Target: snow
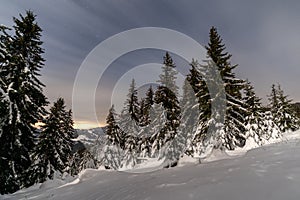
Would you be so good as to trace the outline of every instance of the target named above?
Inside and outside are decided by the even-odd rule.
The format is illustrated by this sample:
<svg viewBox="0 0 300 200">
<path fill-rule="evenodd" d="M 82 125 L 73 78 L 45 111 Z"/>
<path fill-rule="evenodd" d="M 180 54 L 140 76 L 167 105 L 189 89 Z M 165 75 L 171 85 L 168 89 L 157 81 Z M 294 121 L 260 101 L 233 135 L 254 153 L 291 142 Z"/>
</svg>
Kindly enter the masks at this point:
<svg viewBox="0 0 300 200">
<path fill-rule="evenodd" d="M 178 200 L 187 199 L 198 199 L 250 200 L 257 199 L 272 200 L 293 199 L 298 200 L 300 195 L 299 184 L 300 186 L 300 131 L 283 134 L 283 138 L 275 140 L 264 146 L 250 149 L 257 146 L 252 141 L 245 148 L 236 150 L 233 154 L 228 152 L 214 151 L 200 163 L 195 159 L 184 157 L 180 160 L 178 167 L 167 169 L 163 169 L 141 173 L 135 173 L 139 170 L 159 166 L 158 160 L 147 160 L 146 164 L 137 165 L 136 171 L 126 171 L 120 172 L 100 169 L 96 170 L 89 169 L 82 171 L 78 177 L 68 182 L 55 180 L 46 182 L 17 192 L 13 194 L 0 196 L 0 199 L 10 200 L 19 199 L 27 199 L 78 200 L 84 199 L 87 200 L 124 200 L 128 199 L 137 200 L 145 199 L 149 200 L 166 199 Z"/>
</svg>

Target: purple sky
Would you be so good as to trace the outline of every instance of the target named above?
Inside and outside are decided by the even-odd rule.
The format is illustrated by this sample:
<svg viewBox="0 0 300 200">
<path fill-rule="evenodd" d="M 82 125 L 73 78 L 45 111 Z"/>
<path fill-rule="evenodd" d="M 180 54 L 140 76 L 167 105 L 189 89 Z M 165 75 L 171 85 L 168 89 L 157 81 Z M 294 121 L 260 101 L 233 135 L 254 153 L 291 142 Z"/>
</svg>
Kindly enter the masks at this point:
<svg viewBox="0 0 300 200">
<path fill-rule="evenodd" d="M 235 1 L 231 0 L 221 1 L 210 0 L 206 1 L 183 1 L 171 0 L 167 1 L 135 0 L 130 1 L 124 0 L 89 1 L 91 0 L 65 1 L 58 0 L 44 1 L 33 0 L 25 1 L 1 1 L 0 12 L 0 24 L 12 26 L 12 16 L 16 16 L 20 13 L 24 13 L 26 9 L 32 9 L 37 16 L 38 23 L 42 27 L 46 64 L 42 72 L 42 80 L 46 85 L 45 92 L 51 103 L 60 96 L 65 98 L 69 108 L 72 108 L 72 90 L 77 71 L 85 58 L 93 48 L 109 37 L 120 32 L 134 28 L 143 27 L 162 27 L 172 29 L 183 33 L 198 41 L 201 45 L 206 45 L 208 40 L 208 33 L 211 26 L 216 26 L 226 45 L 228 51 L 233 55 L 232 63 L 239 64 L 236 74 L 241 78 L 248 78 L 254 85 L 258 95 L 266 101 L 266 96 L 269 92 L 272 83 L 280 83 L 285 92 L 295 101 L 300 101 L 299 85 L 300 65 L 300 1 L 280 1 L 272 0 L 260 1 L 256 0 L 250 1 Z M 102 123 L 107 113 L 107 103 L 110 98 L 109 94 L 120 78 L 133 67 L 148 63 L 161 63 L 164 52 L 156 50 L 142 50 L 129 53 L 119 58 L 109 67 L 96 92 L 96 103 L 98 119 Z M 180 71 L 185 72 L 188 66 L 185 61 L 175 56 L 174 59 Z M 96 125 L 89 121 L 88 113 L 83 112 L 77 123 Z M 128 88 L 128 84 L 123 84 L 125 92 Z"/>
</svg>

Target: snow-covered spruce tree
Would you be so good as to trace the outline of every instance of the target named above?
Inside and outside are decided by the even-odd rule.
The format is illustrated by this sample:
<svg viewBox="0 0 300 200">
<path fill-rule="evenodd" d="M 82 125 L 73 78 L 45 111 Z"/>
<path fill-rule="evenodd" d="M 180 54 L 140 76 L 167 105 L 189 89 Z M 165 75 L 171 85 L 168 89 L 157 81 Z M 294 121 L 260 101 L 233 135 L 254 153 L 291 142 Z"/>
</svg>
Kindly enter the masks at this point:
<svg viewBox="0 0 300 200">
<path fill-rule="evenodd" d="M 83 170 L 88 168 L 95 169 L 97 168 L 97 162 L 96 160 L 90 151 L 86 149 L 84 149 L 74 153 L 70 158 L 69 161 L 69 170 L 68 172 L 72 175 L 76 175 L 80 173 Z"/>
<path fill-rule="evenodd" d="M 264 118 L 263 127 L 263 131 L 264 135 L 263 136 L 263 140 L 268 140 L 266 141 L 273 139 L 277 139 L 283 136 L 282 135 L 282 134 L 279 127 L 277 126 L 275 122 L 274 117 L 271 111 L 269 111 L 265 110 L 263 120 Z"/>
<path fill-rule="evenodd" d="M 160 74 L 159 78 L 160 78 L 157 82 L 161 85 L 166 87 L 168 88 L 175 93 L 176 96 L 178 96 L 178 92 L 179 88 L 176 84 L 177 75 L 178 73 L 175 69 L 176 66 L 168 52 L 166 52 L 165 56 L 162 58 L 164 59 L 162 69 L 162 74 Z"/>
<path fill-rule="evenodd" d="M 100 164 L 104 166 L 107 169 L 112 169 L 116 170 L 119 169 L 123 155 L 122 154 L 122 150 L 120 146 L 122 142 L 122 136 L 121 138 L 122 133 L 121 129 L 119 127 L 116 122 L 115 117 L 116 113 L 115 112 L 113 104 L 109 111 L 109 113 L 106 119 L 107 126 L 105 131 L 106 135 L 106 143 L 103 148 L 102 154 L 100 157 Z"/>
<path fill-rule="evenodd" d="M 121 163 L 121 167 L 126 168 L 132 168 L 137 164 L 138 150 L 138 140 L 137 136 L 131 134 L 127 134 L 125 138 L 125 149 L 124 156 L 122 159 Z"/>
<path fill-rule="evenodd" d="M 180 124 L 181 113 L 178 100 L 174 92 L 168 88 L 164 86 L 159 86 L 155 93 L 155 97 L 154 99 L 156 104 L 161 104 L 164 109 L 166 120 L 167 121 L 163 124 L 163 128 L 159 130 L 152 135 L 154 142 L 153 144 L 159 144 L 159 159 L 163 159 L 164 167 L 175 166 L 185 146 L 185 138 L 183 138 L 181 134 L 178 134 L 178 128 Z M 157 146 L 153 146 L 153 148 L 157 148 Z"/>
<path fill-rule="evenodd" d="M 145 98 L 141 100 L 140 105 L 140 126 L 145 126 L 149 125 L 152 120 L 154 113 L 153 109 L 154 101 L 154 93 L 152 87 L 153 86 L 150 86 L 146 93 L 146 97 Z"/>
<path fill-rule="evenodd" d="M 138 148 L 139 156 L 142 157 L 150 157 L 151 153 L 151 144 L 150 139 L 153 132 L 154 124 L 155 123 L 152 123 L 155 118 L 154 101 L 154 93 L 152 87 L 153 86 L 150 86 L 146 93 L 146 95 L 145 99 L 142 99 L 140 105 L 140 112 L 141 110 L 140 117 L 140 126 L 142 127 L 139 133 Z"/>
<path fill-rule="evenodd" d="M 73 122 L 72 118 L 71 111 L 66 111 L 64 99 L 60 97 L 53 105 L 50 109 L 50 114 L 45 118 L 44 123 L 42 127 L 42 131 L 39 136 L 38 141 L 33 156 L 33 161 L 34 163 L 30 171 L 28 180 L 28 184 L 39 183 L 46 181 L 47 179 L 51 179 L 55 178 L 55 174 L 60 175 L 69 170 L 68 162 L 71 155 L 72 147 L 73 143 L 71 139 L 74 133 Z"/>
<path fill-rule="evenodd" d="M 136 87 L 135 80 L 133 79 L 129 88 L 129 90 L 125 104 L 125 106 L 121 113 L 120 120 L 119 124 L 121 129 L 124 134 L 124 145 L 123 149 L 125 150 L 125 154 L 121 164 L 123 168 L 124 167 L 133 167 L 137 162 L 137 152 L 138 142 L 137 138 L 140 130 L 139 126 L 140 118 L 140 108 L 137 95 L 137 91 Z"/>
<path fill-rule="evenodd" d="M 284 95 L 284 93 L 279 84 L 278 85 L 276 90 L 274 83 L 272 87 L 271 93 L 269 97 L 269 105 L 271 109 L 271 112 L 273 116 L 275 124 L 277 125 L 282 133 L 292 131 L 294 131 L 300 127 L 298 127 L 299 121 L 292 108 L 292 103 L 291 105 L 292 100 L 288 99 L 288 95 Z"/>
<path fill-rule="evenodd" d="M 6 88 L 5 77 L 6 77 L 5 70 L 6 72 L 5 68 L 7 64 L 7 61 L 10 60 L 9 56 L 11 56 L 7 54 L 6 47 L 6 45 L 10 37 L 6 32 L 6 31 L 8 28 L 2 25 L 0 25 L 0 137 L 1 139 L 2 131 L 2 127 L 4 124 L 6 117 L 7 119 L 8 113 L 8 100 L 6 92 Z"/>
<path fill-rule="evenodd" d="M 253 139 L 258 145 L 262 145 L 263 143 L 263 137 L 269 134 L 265 132 L 265 128 L 264 127 L 267 119 L 264 117 L 266 116 L 263 110 L 261 103 L 261 99 L 257 97 L 255 93 L 254 88 L 249 81 L 247 81 L 244 89 L 245 91 L 245 95 L 244 100 L 247 107 L 247 114 L 245 118 L 246 129 L 246 133 L 245 136 L 247 140 L 249 140 Z"/>
<path fill-rule="evenodd" d="M 204 144 L 204 143 L 208 138 L 207 133 L 209 126 L 211 115 L 211 99 L 207 85 L 205 80 L 203 76 L 208 74 L 205 73 L 208 69 L 208 67 L 204 66 L 200 66 L 198 62 L 194 60 L 193 60 L 191 64 L 191 67 L 190 72 L 187 76 L 187 79 L 192 87 L 195 95 L 196 95 L 197 107 L 195 108 L 194 106 L 194 109 L 198 109 L 199 110 L 194 110 L 194 113 L 197 113 L 197 118 L 198 122 L 196 125 L 196 127 L 193 140 L 192 141 L 192 149 L 194 154 L 198 154 L 203 152 Z"/>
<path fill-rule="evenodd" d="M 7 86 L 6 88 L 5 77 L 6 77 L 5 70 L 7 63 L 6 59 L 10 60 L 5 47 L 7 40 L 10 36 L 7 35 L 5 31 L 7 28 L 0 25 L 0 80 L 0 140 L 1 138 L 0 144 L 2 145 L 3 140 L 6 139 L 2 136 L 3 134 L 3 127 L 5 124 L 9 116 L 8 101 L 9 100 L 6 91 Z M 15 191 L 18 189 L 18 185 L 15 182 L 13 174 L 14 174 L 11 167 L 10 169 L 10 164 L 7 159 L 7 158 L 3 156 L 5 152 L 4 151 L 1 146 L 0 149 L 0 186 L 1 184 L 0 194 L 2 194 Z"/>
<path fill-rule="evenodd" d="M 150 139 L 151 147 L 152 145 L 151 151 L 151 155 L 152 157 L 156 157 L 159 155 L 159 151 L 164 143 L 160 136 L 161 132 L 165 127 L 164 123 L 165 125 L 167 122 L 167 112 L 163 106 L 162 103 L 155 103 L 153 107 L 154 109 L 153 118 L 151 118 L 152 122 L 151 124 L 152 128 L 152 134 Z M 158 83 L 162 86 L 167 88 L 174 93 L 177 98 L 178 94 L 178 86 L 176 85 L 176 81 L 178 72 L 175 69 L 176 66 L 168 52 L 167 51 L 164 57 L 163 56 L 163 61 L 162 72 L 159 77 Z"/>
<path fill-rule="evenodd" d="M 194 144 L 192 143 L 195 137 L 195 133 L 197 128 L 198 122 L 199 111 L 199 107 L 195 93 L 192 87 L 189 82 L 189 76 L 185 79 L 183 87 L 183 96 L 180 102 L 180 106 L 182 114 L 181 119 L 181 123 L 179 129 L 179 133 L 183 135 L 186 139 L 185 144 L 185 153 L 188 155 L 192 155 L 194 151 Z"/>
<path fill-rule="evenodd" d="M 35 145 L 35 137 L 37 130 L 33 125 L 42 119 L 46 112 L 44 107 L 48 104 L 46 98 L 43 94 L 43 85 L 38 78 L 40 76 L 39 72 L 45 63 L 42 57 L 43 50 L 41 46 L 42 42 L 40 39 L 42 30 L 36 22 L 36 17 L 31 11 L 27 11 L 25 16 L 20 15 L 20 19 L 13 17 L 14 23 L 13 29 L 15 34 L 12 37 L 5 34 L 2 27 L 1 34 L 1 40 L 4 41 L 1 45 L 2 52 L 4 55 L 5 59 L 1 61 L 0 68 L 1 73 L 5 74 L 4 83 L 4 91 L 0 91 L 5 98 L 8 106 L 8 114 L 4 120 L 0 141 L 0 156 L 2 160 L 0 168 L 5 168 L 4 172 L 1 171 L 4 182 L 0 182 L 1 188 L 1 193 L 10 193 L 16 191 L 23 185 L 22 180 L 27 180 L 23 173 L 30 167 L 32 163 L 30 155 Z"/>
<path fill-rule="evenodd" d="M 121 112 L 119 123 L 120 128 L 121 128 L 125 135 L 123 136 L 125 137 L 129 135 L 132 135 L 137 136 L 137 135 L 139 131 L 139 125 L 140 109 L 137 95 L 137 91 L 136 87 L 135 80 L 133 79 L 129 88 L 126 101 L 125 102 L 123 110 Z M 124 149 L 125 147 L 125 143 L 124 144 L 124 147 L 121 143 L 121 148 Z M 126 143 L 125 139 L 124 137 L 124 142 Z"/>
<path fill-rule="evenodd" d="M 222 42 L 222 40 L 217 32 L 216 28 L 212 27 L 210 30 L 208 46 L 206 46 L 208 56 L 209 56 L 216 65 L 219 70 L 222 79 L 224 84 L 226 96 L 226 114 L 224 128 L 224 133 L 225 133 L 222 137 L 222 143 L 225 148 L 232 150 L 237 146 L 243 147 L 245 143 L 245 135 L 244 137 L 245 129 L 244 119 L 246 110 L 245 105 L 242 99 L 242 90 L 245 86 L 245 82 L 243 80 L 236 78 L 236 77 L 233 71 L 238 65 L 232 65 L 230 62 L 231 55 L 225 52 L 225 46 Z"/>
<path fill-rule="evenodd" d="M 129 91 L 129 92 L 127 96 L 129 98 L 126 100 L 125 107 L 126 105 L 127 109 L 125 109 L 128 113 L 130 115 L 131 121 L 133 121 L 137 124 L 139 121 L 139 104 L 137 94 L 136 84 L 134 79 L 133 78 L 130 86 Z"/>
<path fill-rule="evenodd" d="M 139 124 L 142 128 L 143 127 L 149 124 L 150 122 L 149 108 L 146 105 L 145 100 L 146 99 L 142 98 L 139 104 L 140 104 L 140 108 L 139 111 L 140 109 L 139 118 L 140 116 L 139 120 Z"/>
</svg>

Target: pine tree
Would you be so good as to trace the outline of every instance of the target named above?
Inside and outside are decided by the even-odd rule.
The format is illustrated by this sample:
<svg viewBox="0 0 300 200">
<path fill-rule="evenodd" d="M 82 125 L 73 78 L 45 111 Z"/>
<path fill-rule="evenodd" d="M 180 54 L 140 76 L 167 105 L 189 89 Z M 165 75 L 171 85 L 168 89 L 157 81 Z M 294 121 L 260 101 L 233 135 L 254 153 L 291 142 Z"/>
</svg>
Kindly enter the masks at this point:
<svg viewBox="0 0 300 200">
<path fill-rule="evenodd" d="M 291 131 L 295 131 L 298 127 L 299 120 L 295 114 L 291 106 L 293 106 L 291 104 L 292 100 L 288 99 L 288 95 L 284 95 L 284 91 L 281 88 L 279 84 L 278 85 L 276 90 L 274 83 L 272 86 L 271 94 L 269 96 L 269 100 L 270 104 L 269 105 L 271 109 L 271 112 L 273 116 L 275 124 L 277 125 L 282 133 Z"/>
<path fill-rule="evenodd" d="M 124 156 L 121 163 L 121 167 L 126 168 L 132 168 L 137 164 L 138 150 L 138 140 L 137 136 L 130 134 L 126 136 L 125 141 L 125 149 Z"/>
<path fill-rule="evenodd" d="M 263 131 L 265 135 L 263 137 L 264 140 L 268 141 L 273 139 L 277 139 L 281 137 L 282 137 L 282 133 L 281 133 L 280 129 L 275 122 L 274 116 L 273 116 L 272 112 L 268 111 L 265 111 L 264 114 L 264 120 Z"/>
<path fill-rule="evenodd" d="M 265 119 L 265 114 L 263 111 L 261 104 L 261 99 L 257 97 L 255 93 L 254 88 L 248 80 L 246 83 L 245 90 L 245 94 L 244 101 L 245 99 L 245 104 L 247 107 L 247 114 L 245 118 L 246 130 L 247 131 L 245 135 L 247 140 L 249 140 L 253 139 L 258 145 L 262 145 L 263 143 L 263 136 L 267 135 L 268 133 L 264 131 Z"/>
<path fill-rule="evenodd" d="M 103 155 L 101 155 L 100 163 L 108 169 L 112 169 L 116 170 L 120 168 L 122 157 L 122 153 L 120 145 L 121 145 L 121 131 L 119 127 L 116 122 L 115 118 L 116 112 L 115 114 L 114 106 L 112 106 L 109 111 L 109 113 L 106 119 L 107 126 L 105 131 L 106 135 L 106 143 L 104 147 L 103 148 Z"/>
<path fill-rule="evenodd" d="M 183 96 L 181 100 L 180 105 L 182 111 L 182 115 L 181 122 L 179 129 L 180 134 L 182 134 L 185 139 L 185 151 L 188 155 L 192 155 L 194 150 L 193 149 L 194 144 L 192 144 L 193 140 L 195 137 L 195 133 L 197 128 L 198 122 L 199 111 L 199 107 L 195 93 L 192 87 L 189 82 L 189 78 L 187 77 L 184 82 L 183 89 Z"/>
<path fill-rule="evenodd" d="M 71 157 L 69 159 L 69 163 L 68 161 L 69 168 L 68 173 L 73 176 L 78 174 L 85 169 L 89 169 L 88 168 L 92 169 L 96 169 L 97 167 L 97 161 L 89 150 L 85 149 L 78 151 L 73 153 Z"/>
<path fill-rule="evenodd" d="M 222 79 L 223 80 L 226 94 L 226 104 L 227 106 L 226 111 L 226 115 L 224 127 L 225 135 L 223 135 L 222 142 L 223 146 L 232 151 L 236 146 L 243 146 L 245 143 L 245 135 L 244 137 L 245 128 L 244 119 L 246 110 L 244 102 L 242 100 L 242 90 L 245 84 L 243 80 L 236 78 L 236 77 L 233 71 L 238 65 L 231 65 L 230 61 L 231 55 L 225 52 L 225 46 L 222 42 L 222 40 L 217 32 L 216 28 L 212 27 L 210 30 L 209 40 L 208 46 L 206 46 L 207 52 L 208 55 L 218 68 Z"/>
<path fill-rule="evenodd" d="M 146 95 L 145 99 L 142 99 L 140 104 L 141 116 L 140 126 L 142 127 L 139 133 L 138 148 L 137 152 L 138 152 L 140 157 L 150 157 L 151 155 L 151 144 L 150 140 L 151 136 L 153 133 L 154 123 L 152 123 L 155 118 L 154 101 L 154 93 L 152 87 L 153 86 L 150 86 L 146 93 Z"/>
<path fill-rule="evenodd" d="M 161 83 L 159 84 L 168 88 L 175 93 L 176 96 L 178 96 L 178 86 L 176 85 L 176 81 L 177 77 L 176 76 L 178 73 L 175 69 L 176 66 L 168 52 L 166 52 L 166 53 L 163 59 L 164 59 L 163 63 L 164 65 L 162 68 L 162 73 L 159 77 L 158 83 Z"/>
<path fill-rule="evenodd" d="M 198 123 L 196 124 L 196 128 L 192 142 L 192 146 L 193 152 L 198 154 L 202 152 L 204 147 L 204 142 L 208 139 L 207 132 L 210 124 L 211 112 L 211 99 L 209 91 L 207 85 L 206 81 L 209 79 L 206 76 L 207 80 L 204 79 L 204 75 L 208 76 L 207 69 L 208 71 L 209 67 L 203 65 L 201 66 L 197 61 L 193 60 L 191 64 L 191 67 L 190 72 L 187 77 L 187 79 L 192 87 L 196 96 L 197 104 L 198 105 L 196 113 L 197 113 L 197 117 Z"/>
<path fill-rule="evenodd" d="M 139 115 L 140 117 L 139 124 L 142 128 L 143 127 L 149 124 L 150 123 L 150 119 L 149 110 L 150 108 L 147 106 L 145 101 L 146 101 L 143 97 L 140 102 L 140 111 Z"/>
<path fill-rule="evenodd" d="M 91 169 L 96 169 L 97 167 L 97 162 L 94 157 L 90 152 L 91 151 L 85 150 L 82 153 L 81 158 L 79 164 L 79 172 L 83 171 L 82 170 L 90 168 Z"/>
<path fill-rule="evenodd" d="M 135 84 L 135 80 L 133 79 L 131 84 L 129 88 L 129 90 L 125 104 L 125 108 L 122 110 L 121 115 L 120 123 L 119 123 L 121 128 L 124 133 L 124 145 L 123 149 L 125 150 L 125 154 L 122 163 L 121 162 L 122 167 L 133 167 L 136 163 L 137 162 L 138 140 L 137 138 L 140 131 L 140 127 L 139 126 L 141 121 L 140 119 L 141 109 L 138 101 L 136 85 Z"/>
<path fill-rule="evenodd" d="M 181 111 L 179 106 L 179 102 L 174 92 L 168 88 L 164 86 L 159 86 L 155 93 L 155 97 L 154 99 L 156 104 L 162 104 L 165 112 L 166 121 L 161 130 L 159 130 L 152 135 L 152 139 L 154 145 L 152 148 L 159 150 L 159 159 L 163 159 L 165 167 L 172 166 L 177 163 L 178 159 L 182 152 L 185 144 L 184 138 L 179 134 L 177 137 L 178 130 L 179 124 L 180 126 Z"/>
<path fill-rule="evenodd" d="M 275 114 L 276 113 L 278 108 L 279 108 L 278 96 L 278 92 L 276 88 L 275 84 L 272 84 L 271 89 L 271 93 L 268 97 L 269 103 L 270 111 Z"/>
<path fill-rule="evenodd" d="M 65 107 L 65 103 L 63 98 L 59 98 L 53 105 L 50 109 L 50 114 L 46 118 L 42 127 L 42 131 L 39 136 L 38 142 L 33 156 L 34 163 L 32 169 L 29 174 L 30 178 L 28 180 L 29 184 L 46 181 L 48 179 L 54 179 L 55 173 L 62 174 L 68 170 L 68 164 L 72 149 L 73 144 L 72 139 L 74 133 L 73 122 L 71 114 L 71 111 L 66 111 Z"/>
<path fill-rule="evenodd" d="M 6 31 L 8 28 L 2 25 L 0 25 L 0 137 L 1 139 L 2 131 L 2 127 L 4 124 L 5 120 L 8 116 L 8 98 L 6 92 L 6 88 L 5 78 L 6 76 L 4 67 L 5 68 L 7 64 L 7 62 L 6 60 L 9 60 L 9 55 L 7 55 L 6 49 L 5 45 L 7 44 L 7 40 L 11 37 L 6 33 Z M 0 166 L 1 168 L 1 164 Z"/>
<path fill-rule="evenodd" d="M 135 80 L 133 79 L 129 88 L 127 99 L 125 103 L 124 108 L 121 112 L 120 120 L 119 123 L 120 127 L 124 133 L 124 146 L 125 144 L 125 137 L 129 135 L 137 136 L 137 135 L 139 131 L 139 124 L 140 118 L 139 120 L 140 114 L 140 108 L 137 95 L 137 91 L 136 87 Z M 121 145 L 122 149 L 125 147 Z"/>
<path fill-rule="evenodd" d="M 2 81 L 2 93 L 7 103 L 8 114 L 5 118 L 2 128 L 2 134 L 0 140 L 0 158 L 6 158 L 1 160 L 1 168 L 5 168 L 4 172 L 1 172 L 4 178 L 1 181 L 1 193 L 8 193 L 13 192 L 22 187 L 22 183 L 24 172 L 31 166 L 32 162 L 30 156 L 35 144 L 35 137 L 37 130 L 33 125 L 42 119 L 42 116 L 46 114 L 45 107 L 47 103 L 46 97 L 42 94 L 44 85 L 38 79 L 40 70 L 44 64 L 44 60 L 41 55 L 45 51 L 41 48 L 42 43 L 40 39 L 42 30 L 35 21 L 36 16 L 31 11 L 27 11 L 25 16 L 20 15 L 20 19 L 14 18 L 14 25 L 13 27 L 15 32 L 14 36 L 9 36 L 2 26 L 1 31 L 1 53 L 2 57 L 0 66 L 1 76 L 5 77 Z M 3 61 L 3 54 L 5 59 Z"/>
<path fill-rule="evenodd" d="M 130 115 L 131 119 L 132 120 L 134 120 L 137 124 L 139 121 L 139 114 L 138 116 L 139 110 L 139 105 L 138 101 L 137 92 L 135 81 L 136 80 L 132 79 L 132 82 L 130 86 L 128 95 L 127 104 L 128 114 Z"/>
</svg>

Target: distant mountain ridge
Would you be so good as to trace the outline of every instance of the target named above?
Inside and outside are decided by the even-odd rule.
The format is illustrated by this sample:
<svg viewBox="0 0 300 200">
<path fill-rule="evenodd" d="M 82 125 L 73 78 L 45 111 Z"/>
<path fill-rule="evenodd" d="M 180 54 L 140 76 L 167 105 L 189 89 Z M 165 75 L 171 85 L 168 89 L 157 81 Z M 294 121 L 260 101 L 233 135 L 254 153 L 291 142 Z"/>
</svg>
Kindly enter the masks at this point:
<svg viewBox="0 0 300 200">
<path fill-rule="evenodd" d="M 74 141 L 83 143 L 86 148 L 88 148 L 94 145 L 97 139 L 99 141 L 97 142 L 104 143 L 105 141 L 105 128 L 107 127 L 96 127 L 98 128 L 86 129 L 76 129 L 75 132 L 75 138 L 72 140 Z"/>
</svg>

